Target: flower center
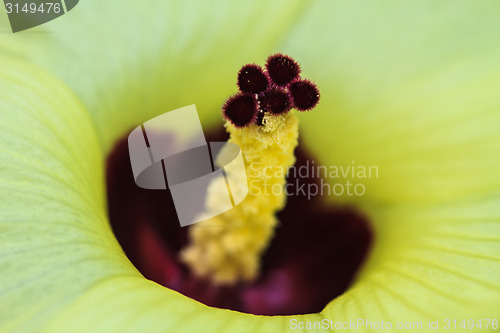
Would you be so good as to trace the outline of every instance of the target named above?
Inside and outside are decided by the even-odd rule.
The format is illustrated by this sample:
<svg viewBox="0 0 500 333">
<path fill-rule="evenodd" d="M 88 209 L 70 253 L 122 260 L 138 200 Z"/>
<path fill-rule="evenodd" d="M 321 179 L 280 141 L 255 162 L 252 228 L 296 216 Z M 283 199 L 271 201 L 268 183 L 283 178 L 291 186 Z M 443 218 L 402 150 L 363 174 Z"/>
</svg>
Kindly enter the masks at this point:
<svg viewBox="0 0 500 333">
<path fill-rule="evenodd" d="M 303 195 L 289 196 L 285 208 L 276 215 L 280 223 L 277 227 L 273 238 L 261 258 L 260 276 L 254 281 L 228 286 L 222 286 L 195 275 L 188 266 L 179 259 L 182 249 L 188 247 L 188 227 L 180 228 L 170 191 L 153 191 L 140 188 L 135 184 L 129 158 L 127 134 L 116 145 L 107 160 L 107 189 L 109 218 L 116 237 L 128 257 L 138 270 L 147 278 L 210 306 L 263 315 L 284 315 L 320 312 L 328 302 L 340 295 L 348 288 L 367 254 L 372 240 L 372 232 L 366 219 L 354 210 L 328 206 L 317 196 L 309 198 Z M 297 168 L 312 168 L 312 159 L 301 143 L 295 153 Z M 321 185 L 318 178 L 289 179 L 296 189 L 306 188 L 311 184 Z M 229 137 L 221 127 L 207 133 L 207 141 L 225 141 Z"/>
<path fill-rule="evenodd" d="M 222 214 L 214 214 L 222 211 L 225 203 L 220 194 L 225 194 L 226 184 L 222 179 L 212 181 L 205 204 L 213 217 L 190 228 L 190 244 L 181 254 L 183 260 L 198 277 L 205 277 L 218 284 L 234 284 L 240 281 L 252 281 L 258 276 L 260 268 L 260 257 L 268 246 L 278 222 L 276 215 L 285 205 L 287 197 L 285 193 L 286 175 L 289 169 L 295 162 L 294 152 L 298 142 L 298 119 L 291 109 L 295 108 L 302 111 L 313 109 L 319 100 L 319 91 L 313 82 L 301 79 L 299 66 L 293 59 L 282 54 L 276 54 L 268 58 L 265 72 L 260 66 L 253 64 L 243 66 L 238 74 L 239 93 L 230 97 L 223 107 L 223 115 L 226 120 L 226 128 L 230 135 L 229 141 L 238 145 L 241 149 L 246 171 L 246 178 L 238 174 L 234 182 L 235 190 L 239 193 L 248 193 L 245 199 L 234 208 Z"/>
<path fill-rule="evenodd" d="M 313 82 L 301 79 L 299 65 L 288 56 L 278 54 L 268 58 L 265 72 L 260 66 L 253 64 L 243 66 L 238 75 L 239 93 L 229 98 L 222 110 L 230 141 L 239 145 L 245 163 L 249 194 L 239 205 L 224 213 L 186 228 L 179 227 L 172 197 L 168 191 L 151 191 L 140 188 L 135 184 L 130 165 L 126 139 L 119 142 L 107 159 L 107 183 L 110 221 L 116 236 L 128 257 L 145 277 L 211 306 L 264 315 L 302 314 L 321 311 L 328 302 L 345 291 L 353 279 L 369 248 L 372 236 L 366 220 L 354 210 L 326 207 L 320 197 L 297 193 L 290 197 L 285 189 L 293 180 L 296 190 L 321 186 L 318 178 L 286 179 L 288 169 L 293 165 L 298 168 L 313 168 L 315 163 L 298 144 L 298 119 L 291 109 L 308 112 L 319 102 L 319 91 Z M 217 194 L 227 185 L 223 182 L 214 182 L 209 189 L 206 206 L 217 211 Z M 227 134 L 218 129 L 206 136 L 209 141 L 224 141 L 228 139 Z"/>
</svg>

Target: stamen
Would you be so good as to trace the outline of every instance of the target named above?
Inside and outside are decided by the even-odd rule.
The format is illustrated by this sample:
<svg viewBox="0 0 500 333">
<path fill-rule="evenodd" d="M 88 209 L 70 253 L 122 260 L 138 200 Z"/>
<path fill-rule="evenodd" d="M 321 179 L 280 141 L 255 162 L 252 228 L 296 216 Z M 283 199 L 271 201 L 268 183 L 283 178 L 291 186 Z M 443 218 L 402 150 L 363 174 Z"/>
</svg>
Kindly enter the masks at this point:
<svg viewBox="0 0 500 333">
<path fill-rule="evenodd" d="M 258 111 L 255 123 L 259 126 L 263 126 L 264 124 L 264 118 L 265 114 L 264 111 L 263 111 L 259 109 L 259 111 Z"/>
<path fill-rule="evenodd" d="M 240 147 L 245 164 L 248 189 L 248 195 L 240 204 L 228 211 L 203 222 L 191 226 L 189 230 L 190 245 L 181 252 L 181 259 L 199 276 L 208 278 L 217 284 L 232 284 L 242 281 L 252 281 L 258 276 L 261 256 L 271 241 L 277 222 L 276 213 L 284 207 L 286 202 L 285 186 L 287 170 L 295 163 L 294 151 L 298 143 L 298 119 L 294 113 L 290 111 L 292 103 L 290 90 L 271 85 L 264 91 L 254 95 L 240 94 L 230 97 L 223 108 L 223 114 L 227 121 L 225 126 L 230 135 L 229 142 L 235 143 Z M 298 64 L 289 57 L 279 54 L 269 58 L 267 68 L 274 83 L 287 84 L 298 77 L 300 70 Z M 224 191 L 226 185 L 223 181 L 212 183 L 207 196 L 207 208 L 219 204 L 218 195 Z M 308 96 L 309 81 L 300 81 L 308 84 L 296 84 L 295 88 L 296 94 L 295 105 L 302 107 L 307 103 L 310 108 L 311 98 L 304 98 L 304 94 Z M 239 77 L 253 76 L 249 74 L 257 65 L 247 65 L 239 72 Z M 316 97 L 320 95 L 314 85 Z"/>
</svg>

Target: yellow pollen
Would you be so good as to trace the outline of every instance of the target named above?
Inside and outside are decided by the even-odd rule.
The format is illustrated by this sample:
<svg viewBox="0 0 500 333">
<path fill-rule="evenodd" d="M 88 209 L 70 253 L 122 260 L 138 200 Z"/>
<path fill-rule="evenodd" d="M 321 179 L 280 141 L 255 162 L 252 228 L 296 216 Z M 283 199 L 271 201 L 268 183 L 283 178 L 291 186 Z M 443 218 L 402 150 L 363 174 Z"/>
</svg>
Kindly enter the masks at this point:
<svg viewBox="0 0 500 333">
<path fill-rule="evenodd" d="M 272 239 L 277 222 L 276 213 L 286 205 L 286 196 L 284 188 L 286 184 L 286 172 L 295 162 L 294 151 L 298 143 L 298 127 L 299 121 L 294 112 L 290 111 L 284 115 L 266 114 L 263 120 L 263 126 L 252 124 L 244 128 L 237 128 L 227 121 L 225 126 L 230 135 L 229 141 L 239 145 L 245 164 L 248 187 L 248 195 L 241 203 L 229 211 L 205 221 L 191 226 L 189 230 L 189 245 L 181 251 L 181 258 L 197 276 L 207 278 L 218 284 L 232 284 L 242 281 L 251 281 L 259 275 L 260 259 Z M 219 204 L 218 193 L 225 193 L 226 187 L 224 180 L 216 180 L 209 186 L 207 200 L 207 207 L 215 207 Z"/>
</svg>

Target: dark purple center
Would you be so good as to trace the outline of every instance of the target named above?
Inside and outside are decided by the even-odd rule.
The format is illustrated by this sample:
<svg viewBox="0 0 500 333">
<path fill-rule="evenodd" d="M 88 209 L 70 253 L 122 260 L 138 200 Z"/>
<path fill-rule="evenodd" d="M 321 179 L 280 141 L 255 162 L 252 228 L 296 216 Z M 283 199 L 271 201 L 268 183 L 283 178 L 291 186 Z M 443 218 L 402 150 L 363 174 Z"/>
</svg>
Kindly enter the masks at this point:
<svg viewBox="0 0 500 333">
<path fill-rule="evenodd" d="M 130 164 L 126 137 L 117 143 L 107 160 L 107 181 L 109 216 L 114 232 L 129 259 L 145 277 L 210 306 L 235 310 L 248 313 L 266 315 L 284 315 L 320 312 L 328 302 L 340 295 L 348 288 L 367 253 L 372 240 L 372 233 L 366 219 L 354 210 L 329 206 L 319 197 L 290 196 L 285 209 L 278 214 L 280 223 L 269 247 L 262 258 L 262 272 L 255 282 L 228 287 L 216 286 L 209 281 L 197 278 L 179 260 L 179 252 L 187 243 L 187 228 L 180 228 L 169 190 L 148 190 L 139 188 L 134 181 Z M 297 162 L 295 166 L 310 165 L 311 159 L 302 148 L 296 151 Z M 210 141 L 222 141 L 227 139 L 227 134 L 221 129 L 206 137 Z M 294 186 L 318 184 L 319 179 L 293 179 L 299 182 Z"/>
</svg>

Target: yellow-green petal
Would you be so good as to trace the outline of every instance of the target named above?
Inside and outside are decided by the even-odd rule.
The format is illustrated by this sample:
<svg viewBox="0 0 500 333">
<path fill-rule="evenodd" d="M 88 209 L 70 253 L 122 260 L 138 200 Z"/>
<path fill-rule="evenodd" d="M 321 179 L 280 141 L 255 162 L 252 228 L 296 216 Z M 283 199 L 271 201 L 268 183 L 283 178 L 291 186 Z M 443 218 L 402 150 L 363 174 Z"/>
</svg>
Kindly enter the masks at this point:
<svg viewBox="0 0 500 333">
<path fill-rule="evenodd" d="M 103 183 L 103 156 L 91 119 L 73 93 L 51 75 L 33 66 L 2 58 L 0 70 L 0 111 L 2 120 L 0 124 L 0 168 L 1 172 L 0 185 L 0 271 L 0 331 L 31 331 L 36 327 L 41 327 L 89 287 L 104 277 L 120 274 L 138 275 L 124 256 L 107 223 Z"/>
<path fill-rule="evenodd" d="M 292 30 L 282 48 L 302 61 L 304 71 L 318 82 L 322 95 L 321 102 L 315 111 L 305 115 L 302 125 L 306 142 L 325 165 L 349 165 L 378 166 L 379 178 L 356 180 L 366 185 L 366 194 L 361 198 L 342 198 L 346 200 L 385 202 L 389 204 L 399 202 L 426 202 L 449 201 L 464 195 L 490 192 L 500 188 L 500 132 L 498 125 L 500 121 L 500 21 L 498 15 L 500 4 L 496 1 L 481 1 L 472 4 L 466 1 L 385 1 L 381 2 L 359 1 L 317 1 Z"/>
<path fill-rule="evenodd" d="M 364 1 L 338 2 L 318 2 L 294 28 L 283 46 L 284 50 L 307 63 L 322 64 L 308 69 L 311 77 L 317 78 L 323 97 L 317 111 L 303 117 L 304 139 L 324 165 L 348 165 L 377 166 L 380 176 L 369 179 L 346 178 L 352 182 L 366 184 L 366 195 L 359 197 L 331 197 L 333 201 L 347 201 L 365 211 L 374 225 L 376 238 L 373 250 L 354 287 L 326 307 L 325 316 L 335 319 L 364 318 L 391 320 L 442 318 L 446 316 L 460 318 L 489 318 L 500 311 L 500 208 L 498 204 L 500 197 L 500 65 L 500 36 L 499 3 L 494 1 L 465 2 L 447 1 L 372 2 Z M 329 21 L 328 29 L 322 28 Z"/>
</svg>

